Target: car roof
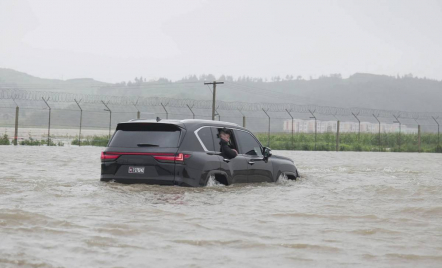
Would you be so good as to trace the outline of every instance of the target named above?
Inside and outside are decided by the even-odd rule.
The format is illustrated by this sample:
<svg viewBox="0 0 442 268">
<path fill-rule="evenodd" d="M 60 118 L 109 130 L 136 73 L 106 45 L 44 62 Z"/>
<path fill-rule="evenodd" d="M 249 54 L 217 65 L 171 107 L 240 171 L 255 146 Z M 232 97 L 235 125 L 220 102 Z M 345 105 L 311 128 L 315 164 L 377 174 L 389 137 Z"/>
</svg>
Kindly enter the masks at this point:
<svg viewBox="0 0 442 268">
<path fill-rule="evenodd" d="M 133 119 L 126 122 L 121 122 L 125 124 L 130 123 L 150 123 L 169 124 L 173 124 L 179 126 L 183 128 L 190 129 L 196 128 L 202 126 L 217 126 L 230 127 L 243 128 L 237 124 L 223 121 L 204 120 L 202 119 L 184 119 L 180 120 L 174 119 L 162 119 L 158 121 L 154 119 Z"/>
</svg>

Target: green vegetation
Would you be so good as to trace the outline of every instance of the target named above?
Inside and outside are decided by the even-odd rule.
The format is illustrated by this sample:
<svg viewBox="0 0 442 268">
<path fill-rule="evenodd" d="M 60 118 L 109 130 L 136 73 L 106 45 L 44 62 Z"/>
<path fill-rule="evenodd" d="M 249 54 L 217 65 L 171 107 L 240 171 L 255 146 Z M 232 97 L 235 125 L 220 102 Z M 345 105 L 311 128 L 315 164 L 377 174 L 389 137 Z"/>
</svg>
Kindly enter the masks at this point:
<svg viewBox="0 0 442 268">
<path fill-rule="evenodd" d="M 0 137 L 0 145 L 9 145 L 11 144 L 9 140 L 9 138 L 7 134 L 4 134 L 3 137 Z"/>
<path fill-rule="evenodd" d="M 99 136 L 93 135 L 95 136 L 88 136 L 84 139 L 81 140 L 81 145 L 84 146 L 88 146 L 86 145 L 93 146 L 106 147 L 109 140 L 108 136 Z M 78 137 L 70 143 L 73 145 L 79 145 L 79 141 Z"/>
<path fill-rule="evenodd" d="M 340 138 L 339 151 L 372 151 L 411 152 L 418 152 L 418 134 L 413 134 L 381 133 L 381 146 L 379 146 L 379 135 L 371 133 L 361 133 L 360 139 L 358 133 L 341 133 Z M 291 134 L 284 133 L 270 134 L 270 143 L 269 147 L 276 150 L 304 150 L 311 151 L 315 150 L 315 135 L 312 133 L 294 133 L 292 146 L 292 138 Z M 336 151 L 336 133 L 317 133 L 316 151 Z M 423 133 L 421 136 L 421 152 L 442 152 L 442 148 L 438 143 L 438 139 L 437 134 L 429 133 Z M 257 133 L 256 135 L 263 145 L 268 146 L 268 133 Z"/>
<path fill-rule="evenodd" d="M 46 139 L 39 140 L 33 139 L 31 135 L 29 135 L 29 138 L 25 140 L 19 142 L 20 145 L 33 146 L 41 146 L 46 145 L 48 144 L 48 140 Z M 49 146 L 63 146 L 65 145 L 61 142 L 55 143 L 50 137 L 49 142 Z"/>
<path fill-rule="evenodd" d="M 357 133 L 344 133 L 340 135 L 340 142 L 339 151 L 372 151 L 376 152 L 380 150 L 383 152 L 418 152 L 418 134 L 400 134 L 400 151 L 399 148 L 399 133 L 385 133 L 381 134 L 381 148 L 379 148 L 379 138 L 378 134 L 366 133 L 361 133 L 359 142 Z M 284 133 L 270 134 L 270 148 L 277 150 L 296 150 L 315 151 L 315 135 L 310 133 L 296 133 L 293 137 L 293 147 L 291 141 L 291 134 Z M 336 151 L 336 137 L 335 133 L 317 133 L 316 151 Z M 421 134 L 421 152 L 437 152 L 442 153 L 442 146 L 437 146 L 437 134 L 426 133 Z M 86 136 L 81 142 L 81 146 L 98 146 L 103 147 L 107 146 L 108 140 L 108 136 L 94 136 Z M 264 146 L 267 146 L 267 133 L 257 133 L 256 136 Z M 78 146 L 78 137 L 70 144 Z"/>
</svg>

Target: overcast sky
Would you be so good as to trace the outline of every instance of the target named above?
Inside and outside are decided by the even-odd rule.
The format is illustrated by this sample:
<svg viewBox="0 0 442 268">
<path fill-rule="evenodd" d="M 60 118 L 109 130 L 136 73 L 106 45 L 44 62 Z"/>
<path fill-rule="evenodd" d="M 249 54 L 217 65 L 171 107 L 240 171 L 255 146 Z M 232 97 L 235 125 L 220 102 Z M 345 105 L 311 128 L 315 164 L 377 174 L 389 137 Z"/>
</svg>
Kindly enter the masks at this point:
<svg viewBox="0 0 442 268">
<path fill-rule="evenodd" d="M 282 1 L 274 0 L 206 0 L 157 0 L 0 0 L 0 67 L 13 69 L 41 77 L 63 79 L 88 77 L 107 82 L 127 81 L 140 76 L 150 79 L 165 77 L 175 80 L 190 74 L 205 74 L 264 77 L 292 75 L 301 75 L 306 78 L 340 72 L 344 77 L 357 72 L 393 75 L 413 73 L 418 76 L 442 80 L 442 1 L 422 0 L 418 1 L 402 0 L 331 1 L 293 0 Z"/>
</svg>

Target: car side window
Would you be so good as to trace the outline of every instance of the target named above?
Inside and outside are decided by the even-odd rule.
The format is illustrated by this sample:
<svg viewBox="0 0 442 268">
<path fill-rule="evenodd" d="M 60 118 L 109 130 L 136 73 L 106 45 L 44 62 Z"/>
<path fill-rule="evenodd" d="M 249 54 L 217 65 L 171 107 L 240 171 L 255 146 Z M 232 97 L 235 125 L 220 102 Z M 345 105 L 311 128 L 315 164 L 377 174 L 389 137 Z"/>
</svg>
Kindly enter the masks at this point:
<svg viewBox="0 0 442 268">
<path fill-rule="evenodd" d="M 221 128 L 213 127 L 212 126 L 212 131 L 214 143 L 214 151 L 220 152 L 220 146 L 219 142 L 220 142 L 219 132 Z M 233 149 L 237 150 L 238 146 L 236 141 L 238 140 L 236 139 L 235 138 L 235 133 L 232 133 L 230 137 L 230 147 Z M 230 130 L 232 130 L 231 128 Z"/>
<path fill-rule="evenodd" d="M 212 134 L 210 127 L 203 127 L 205 128 L 201 128 L 196 134 L 197 135 L 207 151 L 213 151 L 215 150 L 213 141 Z"/>
<path fill-rule="evenodd" d="M 236 129 L 235 134 L 237 139 L 240 145 L 241 150 L 240 153 L 248 155 L 251 155 L 262 156 L 261 146 L 257 141 L 250 133 L 243 131 L 237 131 Z"/>
</svg>

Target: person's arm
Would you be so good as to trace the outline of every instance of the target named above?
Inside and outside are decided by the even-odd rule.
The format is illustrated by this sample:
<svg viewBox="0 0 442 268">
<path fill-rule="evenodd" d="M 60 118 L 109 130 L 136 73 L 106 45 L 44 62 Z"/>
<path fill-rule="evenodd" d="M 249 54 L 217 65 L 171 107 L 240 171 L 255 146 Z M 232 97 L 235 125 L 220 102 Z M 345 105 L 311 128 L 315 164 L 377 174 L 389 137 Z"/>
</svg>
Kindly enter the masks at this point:
<svg viewBox="0 0 442 268">
<path fill-rule="evenodd" d="M 220 141 L 221 151 L 226 158 L 231 159 L 237 156 L 237 154 L 235 150 L 231 149 L 228 145 L 228 144 L 225 140 L 221 139 Z"/>
</svg>

